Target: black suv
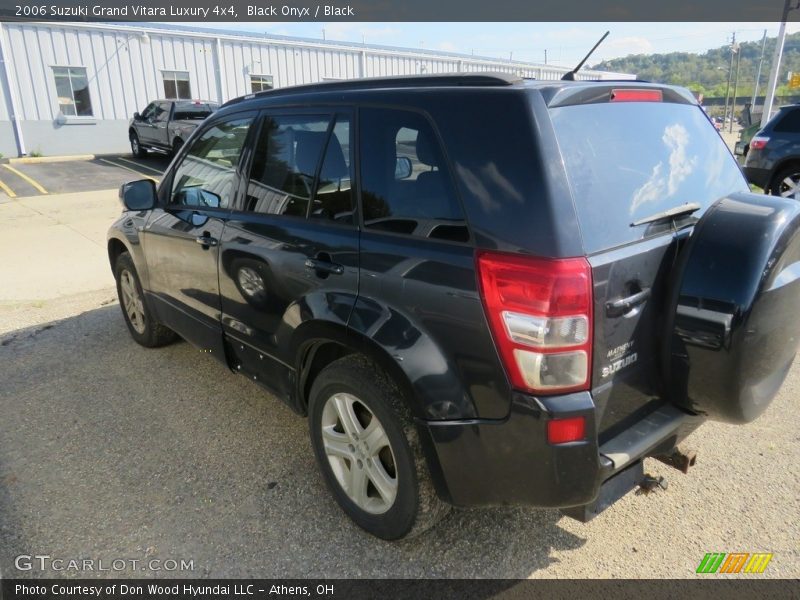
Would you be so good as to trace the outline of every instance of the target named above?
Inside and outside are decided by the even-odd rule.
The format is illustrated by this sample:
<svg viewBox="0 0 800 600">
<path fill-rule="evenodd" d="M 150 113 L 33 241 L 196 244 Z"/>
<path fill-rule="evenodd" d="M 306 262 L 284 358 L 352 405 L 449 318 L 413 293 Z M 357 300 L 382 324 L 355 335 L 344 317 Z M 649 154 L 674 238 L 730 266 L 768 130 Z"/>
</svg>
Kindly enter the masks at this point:
<svg viewBox="0 0 800 600">
<path fill-rule="evenodd" d="M 800 199 L 800 126 L 800 105 L 783 106 L 776 115 L 759 131 L 752 138 L 747 149 L 743 170 L 748 181 L 762 188 L 769 194 Z"/>
<path fill-rule="evenodd" d="M 300 415 L 307 415 L 318 466 L 338 503 L 357 524 L 381 538 L 394 539 L 425 530 L 450 506 L 513 504 L 558 508 L 585 521 L 643 481 L 643 458 L 654 456 L 685 470 L 694 458 L 677 444 L 706 419 L 745 424 L 764 411 L 784 380 L 799 341 L 800 202 L 750 194 L 738 166 L 691 93 L 682 89 L 636 82 L 533 82 L 497 75 L 459 74 L 325 83 L 264 92 L 229 102 L 202 124 L 174 159 L 157 191 L 150 179 L 124 185 L 120 194 L 126 210 L 109 232 L 108 251 L 129 333 L 143 346 L 155 347 L 183 337 L 230 368 L 279 395 Z"/>
</svg>

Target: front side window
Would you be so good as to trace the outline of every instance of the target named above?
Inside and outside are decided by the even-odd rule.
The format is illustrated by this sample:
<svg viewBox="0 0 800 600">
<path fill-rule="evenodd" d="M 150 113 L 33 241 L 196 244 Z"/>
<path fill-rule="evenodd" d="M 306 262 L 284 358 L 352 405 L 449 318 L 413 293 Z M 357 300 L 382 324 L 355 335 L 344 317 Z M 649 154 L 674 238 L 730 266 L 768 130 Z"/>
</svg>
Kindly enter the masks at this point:
<svg viewBox="0 0 800 600">
<path fill-rule="evenodd" d="M 151 103 L 142 111 L 141 115 L 141 119 L 147 121 L 152 121 L 156 112 L 156 103 Z"/>
<path fill-rule="evenodd" d="M 164 102 L 160 102 L 155 104 L 155 110 L 153 116 L 153 122 L 164 122 L 168 121 L 171 107 L 171 103 Z"/>
<path fill-rule="evenodd" d="M 273 77 L 270 75 L 250 75 L 251 91 L 255 93 L 268 90 L 273 89 Z"/>
<path fill-rule="evenodd" d="M 269 117 L 264 120 L 255 148 L 244 210 L 261 213 L 305 217 L 314 189 L 315 177 L 327 138 L 330 121 L 330 116 L 295 115 Z"/>
<path fill-rule="evenodd" d="M 52 67 L 55 81 L 58 105 L 61 113 L 66 116 L 93 116 L 93 112 L 90 97 L 86 69 L 82 67 Z"/>
<path fill-rule="evenodd" d="M 455 241 L 468 241 L 469 235 L 449 174 L 439 142 L 431 125 L 421 114 L 408 111 L 379 108 L 363 108 L 360 112 L 360 165 L 364 222 L 367 228 L 403 234 Z"/>
<path fill-rule="evenodd" d="M 165 71 L 161 71 L 163 76 L 164 94 L 165 98 L 170 99 L 191 99 L 191 94 L 189 73 L 184 71 Z"/>
<path fill-rule="evenodd" d="M 232 202 L 237 180 L 237 168 L 249 128 L 252 122 L 252 117 L 245 117 L 215 124 L 194 141 L 180 164 L 175 171 L 171 196 L 171 203 L 177 205 L 204 208 L 227 208 Z"/>
</svg>

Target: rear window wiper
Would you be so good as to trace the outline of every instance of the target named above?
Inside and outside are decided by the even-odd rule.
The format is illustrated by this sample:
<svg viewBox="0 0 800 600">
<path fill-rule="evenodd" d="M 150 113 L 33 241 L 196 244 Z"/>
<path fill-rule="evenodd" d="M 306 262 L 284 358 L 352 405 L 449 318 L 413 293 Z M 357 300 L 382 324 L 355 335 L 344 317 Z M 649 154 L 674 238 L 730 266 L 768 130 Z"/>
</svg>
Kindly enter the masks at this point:
<svg viewBox="0 0 800 600">
<path fill-rule="evenodd" d="M 665 220 L 673 220 L 678 217 L 682 216 L 686 216 L 691 214 L 702 208 L 700 204 L 696 203 L 686 203 L 686 204 L 674 207 L 654 214 L 633 222 L 629 225 L 632 227 L 655 222 Z"/>
</svg>

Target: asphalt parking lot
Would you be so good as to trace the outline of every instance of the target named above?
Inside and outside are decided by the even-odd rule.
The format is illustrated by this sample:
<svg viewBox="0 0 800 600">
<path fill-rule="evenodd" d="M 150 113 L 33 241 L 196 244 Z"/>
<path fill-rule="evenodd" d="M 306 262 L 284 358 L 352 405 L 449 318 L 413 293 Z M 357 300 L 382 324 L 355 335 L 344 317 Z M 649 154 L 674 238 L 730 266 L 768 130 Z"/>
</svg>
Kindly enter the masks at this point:
<svg viewBox="0 0 800 600">
<path fill-rule="evenodd" d="M 100 576 L 285 577 L 556 577 L 691 578 L 707 552 L 768 552 L 774 555 L 764 574 L 719 577 L 800 578 L 800 487 L 796 465 L 800 463 L 800 366 L 795 365 L 775 402 L 759 420 L 743 428 L 710 422 L 688 439 L 688 446 L 698 451 L 698 464 L 685 476 L 655 461 L 647 461 L 646 472 L 667 478 L 669 489 L 646 495 L 631 494 L 589 524 L 580 524 L 551 511 L 516 508 L 455 510 L 436 528 L 414 539 L 390 544 L 370 537 L 351 523 L 332 500 L 314 463 L 305 423 L 279 401 L 184 342 L 151 351 L 135 345 L 123 324 L 105 254 L 105 229 L 120 210 L 113 189 L 10 199 L 0 204 L 0 256 L 16 257 L 24 247 L 26 260 L 0 260 L 0 346 L 0 573 L 8 577 Z M 76 559 L 140 561 L 109 573 L 15 569 L 15 557 L 24 554 Z M 140 570 L 144 560 L 191 561 L 191 570 Z"/>
<path fill-rule="evenodd" d="M 18 162 L 0 165 L 0 201 L 7 201 L 13 198 L 55 194 L 114 189 L 128 181 L 145 178 L 159 179 L 169 163 L 169 158 L 164 155 L 152 153 L 147 158 L 136 158 L 130 155 L 113 155 L 82 158 L 75 160 L 56 160 L 48 159 L 30 162 Z"/>
</svg>

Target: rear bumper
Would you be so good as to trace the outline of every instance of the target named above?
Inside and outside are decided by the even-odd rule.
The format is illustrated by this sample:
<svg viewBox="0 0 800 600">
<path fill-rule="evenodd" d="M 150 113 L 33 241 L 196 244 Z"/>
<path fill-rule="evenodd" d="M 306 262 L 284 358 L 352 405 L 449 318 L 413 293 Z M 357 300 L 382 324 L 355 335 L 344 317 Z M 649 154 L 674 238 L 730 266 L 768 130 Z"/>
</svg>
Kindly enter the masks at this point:
<svg viewBox="0 0 800 600">
<path fill-rule="evenodd" d="M 769 182 L 770 171 L 764 168 L 748 166 L 744 166 L 743 171 L 748 182 L 762 188 L 762 189 L 766 188 Z"/>
<path fill-rule="evenodd" d="M 691 416 L 670 405 L 664 405 L 600 447 L 594 434 L 584 441 L 560 445 L 549 445 L 546 440 L 547 420 L 581 415 L 587 418 L 587 431 L 596 431 L 595 408 L 590 393 L 583 392 L 559 397 L 539 398 L 516 394 L 509 417 L 502 421 L 482 421 L 420 422 L 420 430 L 439 495 L 456 506 L 506 505 L 526 505 L 545 508 L 560 508 L 585 505 L 595 501 L 604 482 L 648 456 L 666 454 L 702 422 L 702 418 Z"/>
</svg>

